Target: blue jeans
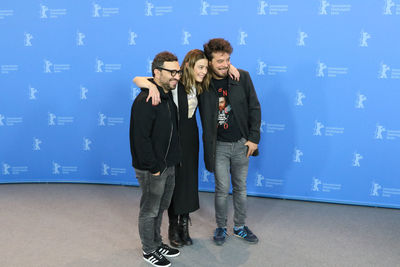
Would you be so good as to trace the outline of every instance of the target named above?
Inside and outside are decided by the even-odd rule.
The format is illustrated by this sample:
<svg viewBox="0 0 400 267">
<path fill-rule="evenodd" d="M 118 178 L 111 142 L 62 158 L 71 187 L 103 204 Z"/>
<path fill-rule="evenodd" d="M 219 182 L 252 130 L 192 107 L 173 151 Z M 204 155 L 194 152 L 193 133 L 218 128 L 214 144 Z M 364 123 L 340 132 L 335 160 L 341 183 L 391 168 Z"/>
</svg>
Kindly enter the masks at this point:
<svg viewBox="0 0 400 267">
<path fill-rule="evenodd" d="M 245 225 L 247 206 L 247 190 L 246 185 L 249 160 L 246 155 L 248 147 L 244 145 L 247 140 L 243 138 L 236 142 L 225 142 L 217 141 L 216 146 L 215 184 L 215 208 L 216 222 L 218 227 L 226 227 L 227 223 L 227 216 L 228 198 L 230 186 L 229 178 L 231 177 L 233 190 L 234 220 L 234 226 L 241 226 Z"/>
<path fill-rule="evenodd" d="M 146 253 L 152 252 L 160 246 L 162 242 L 162 238 L 160 234 L 160 229 L 164 210 L 168 209 L 174 189 L 175 183 L 175 172 L 174 167 L 169 167 L 159 176 L 154 176 L 148 171 L 135 169 L 137 179 L 138 179 L 142 193 L 140 204 L 139 221 L 138 219 L 139 233 L 141 239 L 143 250 Z"/>
</svg>

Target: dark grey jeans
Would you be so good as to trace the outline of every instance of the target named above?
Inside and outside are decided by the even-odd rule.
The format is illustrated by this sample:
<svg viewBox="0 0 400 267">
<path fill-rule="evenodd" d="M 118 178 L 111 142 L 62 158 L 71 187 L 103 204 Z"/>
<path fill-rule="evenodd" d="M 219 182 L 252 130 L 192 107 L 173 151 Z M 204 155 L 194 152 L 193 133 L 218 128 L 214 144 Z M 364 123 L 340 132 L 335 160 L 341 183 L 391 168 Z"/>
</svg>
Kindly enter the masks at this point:
<svg viewBox="0 0 400 267">
<path fill-rule="evenodd" d="M 225 142 L 217 141 L 216 146 L 215 186 L 215 208 L 216 222 L 218 227 L 226 227 L 227 223 L 228 193 L 229 195 L 230 184 L 229 180 L 231 176 L 233 191 L 234 221 L 234 226 L 241 226 L 245 225 L 247 206 L 247 189 L 246 185 L 249 161 L 250 160 L 246 157 L 247 147 L 243 144 L 247 141 L 243 138 L 236 142 Z"/>
<path fill-rule="evenodd" d="M 174 167 L 169 167 L 159 176 L 153 176 L 150 172 L 137 169 L 135 169 L 137 179 L 138 179 L 142 193 L 140 204 L 139 221 L 138 219 L 139 233 L 141 239 L 143 250 L 146 253 L 152 252 L 160 246 L 162 242 L 162 238 L 160 232 L 161 223 L 164 210 L 168 209 L 174 189 L 175 183 L 175 171 Z"/>
</svg>

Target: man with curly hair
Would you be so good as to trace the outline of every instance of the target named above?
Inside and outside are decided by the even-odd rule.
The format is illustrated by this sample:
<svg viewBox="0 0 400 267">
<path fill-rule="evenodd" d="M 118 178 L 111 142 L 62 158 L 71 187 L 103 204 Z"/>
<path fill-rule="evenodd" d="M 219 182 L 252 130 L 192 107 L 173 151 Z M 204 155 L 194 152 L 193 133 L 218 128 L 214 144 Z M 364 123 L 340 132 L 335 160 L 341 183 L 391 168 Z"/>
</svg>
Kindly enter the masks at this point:
<svg viewBox="0 0 400 267">
<path fill-rule="evenodd" d="M 230 185 L 229 181 L 231 177 L 233 190 L 234 220 L 233 234 L 250 243 L 257 243 L 258 239 L 245 224 L 247 205 L 247 191 L 246 186 L 249 157 L 258 155 L 258 145 L 260 138 L 261 109 L 252 81 L 248 72 L 240 69 L 240 81 L 236 81 L 229 77 L 228 72 L 230 64 L 230 56 L 233 50 L 229 42 L 221 38 L 216 38 L 208 41 L 204 46 L 204 51 L 209 61 L 209 66 L 212 73 L 212 79 L 209 89 L 199 95 L 199 107 L 203 130 L 204 159 L 207 170 L 215 174 L 215 212 L 217 227 L 214 233 L 214 241 L 217 245 L 221 245 L 226 241 L 227 233 L 227 203 Z"/>
</svg>

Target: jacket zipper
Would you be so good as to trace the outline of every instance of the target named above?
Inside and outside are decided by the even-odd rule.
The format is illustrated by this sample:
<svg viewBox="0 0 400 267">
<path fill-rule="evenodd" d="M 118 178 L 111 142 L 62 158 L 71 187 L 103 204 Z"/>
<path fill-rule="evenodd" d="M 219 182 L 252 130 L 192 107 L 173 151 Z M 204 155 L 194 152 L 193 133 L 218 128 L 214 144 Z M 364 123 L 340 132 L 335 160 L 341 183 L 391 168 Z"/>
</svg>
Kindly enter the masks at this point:
<svg viewBox="0 0 400 267">
<path fill-rule="evenodd" d="M 161 174 L 164 173 L 167 168 L 167 165 L 166 158 L 168 154 L 170 146 L 172 140 L 173 128 L 172 118 L 169 104 L 168 103 L 167 101 L 167 105 L 170 118 L 171 124 L 171 128 L 169 142 L 166 153 L 164 157 L 165 166 L 166 166 L 164 170 Z"/>
</svg>

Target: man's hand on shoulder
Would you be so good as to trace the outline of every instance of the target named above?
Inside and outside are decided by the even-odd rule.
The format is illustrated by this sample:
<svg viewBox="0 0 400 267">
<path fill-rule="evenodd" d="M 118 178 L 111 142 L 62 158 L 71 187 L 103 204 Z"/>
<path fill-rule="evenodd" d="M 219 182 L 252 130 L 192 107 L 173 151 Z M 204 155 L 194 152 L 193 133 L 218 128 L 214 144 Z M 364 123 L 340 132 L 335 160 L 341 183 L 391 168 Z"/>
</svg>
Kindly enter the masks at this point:
<svg viewBox="0 0 400 267">
<path fill-rule="evenodd" d="M 161 101 L 160 96 L 160 94 L 158 90 L 156 85 L 151 83 L 149 86 L 149 93 L 147 98 L 146 101 L 147 103 L 150 99 L 151 98 L 152 100 L 152 104 L 153 106 L 157 106 Z"/>
</svg>

